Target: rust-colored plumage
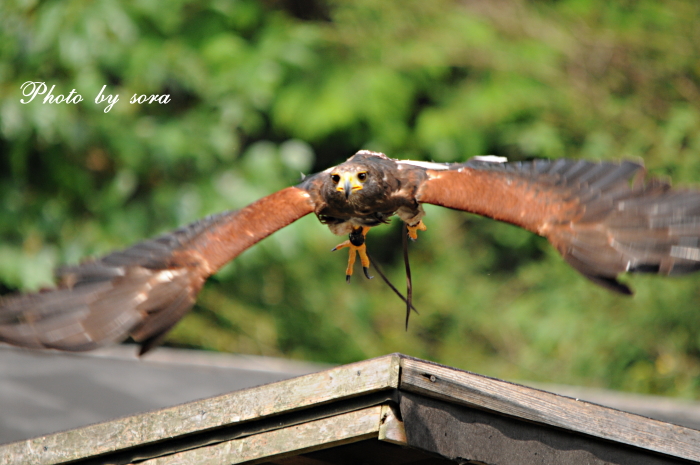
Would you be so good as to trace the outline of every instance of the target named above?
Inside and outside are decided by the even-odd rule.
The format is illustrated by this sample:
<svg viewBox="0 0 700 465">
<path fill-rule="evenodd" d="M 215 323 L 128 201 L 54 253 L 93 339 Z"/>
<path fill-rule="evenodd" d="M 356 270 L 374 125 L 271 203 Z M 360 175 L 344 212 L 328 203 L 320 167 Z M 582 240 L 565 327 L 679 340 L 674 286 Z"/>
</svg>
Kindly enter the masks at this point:
<svg viewBox="0 0 700 465">
<path fill-rule="evenodd" d="M 288 187 L 237 211 L 214 215 L 152 240 L 146 241 L 91 262 L 58 270 L 59 288 L 32 294 L 5 297 L 0 302 L 0 340 L 25 347 L 87 350 L 131 336 L 142 345 L 141 354 L 154 347 L 194 304 L 197 294 L 208 277 L 240 253 L 277 230 L 312 212 L 336 234 L 350 236 L 343 246 L 360 255 L 366 269 L 369 265 L 363 243 L 366 231 L 396 215 L 407 224 L 410 236 L 423 229 L 423 202 L 479 214 L 520 226 L 547 238 L 569 264 L 595 283 L 623 293 L 632 292 L 615 278 L 622 272 L 687 273 L 700 269 L 700 191 L 671 189 L 669 184 L 656 180 L 644 181 L 644 167 L 636 162 L 608 163 L 566 160 L 506 163 L 484 156 L 457 165 L 394 160 L 376 152 L 360 151 L 344 163 L 308 177 L 296 187 Z"/>
</svg>

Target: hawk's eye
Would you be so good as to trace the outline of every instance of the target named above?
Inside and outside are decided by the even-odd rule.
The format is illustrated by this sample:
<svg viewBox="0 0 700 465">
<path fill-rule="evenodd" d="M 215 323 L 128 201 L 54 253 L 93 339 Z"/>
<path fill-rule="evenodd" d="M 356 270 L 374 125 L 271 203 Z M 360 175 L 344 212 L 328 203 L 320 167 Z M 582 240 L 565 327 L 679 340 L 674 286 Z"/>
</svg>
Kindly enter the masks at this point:
<svg viewBox="0 0 700 465">
<path fill-rule="evenodd" d="M 331 178 L 333 182 L 337 184 L 340 180 L 341 179 L 340 175 L 336 174 L 331 174 Z"/>
<path fill-rule="evenodd" d="M 357 174 L 359 180 L 363 182 L 367 179 L 367 172 L 359 172 L 358 175 Z"/>
</svg>

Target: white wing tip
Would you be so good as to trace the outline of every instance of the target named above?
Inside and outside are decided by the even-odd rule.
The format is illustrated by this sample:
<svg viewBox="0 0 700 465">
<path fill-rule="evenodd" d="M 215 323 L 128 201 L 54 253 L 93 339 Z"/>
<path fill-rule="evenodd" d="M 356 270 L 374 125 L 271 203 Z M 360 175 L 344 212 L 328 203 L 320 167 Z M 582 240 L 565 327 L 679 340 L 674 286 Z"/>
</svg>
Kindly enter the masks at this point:
<svg viewBox="0 0 700 465">
<path fill-rule="evenodd" d="M 407 160 L 398 160 L 397 163 L 402 164 L 406 164 L 423 168 L 427 169 L 438 170 L 445 170 L 449 169 L 449 164 L 445 163 L 438 163 L 421 161 Z"/>
<path fill-rule="evenodd" d="M 504 163 L 508 161 L 507 157 L 496 156 L 492 155 L 486 155 L 482 156 L 475 156 L 471 158 L 470 159 L 470 160 L 487 162 L 494 163 Z"/>
</svg>

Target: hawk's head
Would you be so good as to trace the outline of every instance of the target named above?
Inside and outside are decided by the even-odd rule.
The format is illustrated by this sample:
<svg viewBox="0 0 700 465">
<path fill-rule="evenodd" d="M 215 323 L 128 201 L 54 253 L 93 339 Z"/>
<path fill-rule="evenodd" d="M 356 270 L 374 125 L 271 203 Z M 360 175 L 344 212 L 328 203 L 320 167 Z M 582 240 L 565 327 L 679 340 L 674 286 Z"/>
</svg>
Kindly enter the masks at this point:
<svg viewBox="0 0 700 465">
<path fill-rule="evenodd" d="M 326 193 L 337 202 L 344 202 L 357 205 L 369 201 L 374 200 L 376 196 L 386 196 L 386 169 L 384 165 L 388 159 L 385 155 L 379 153 L 367 151 L 360 151 L 345 162 L 327 170 L 329 188 Z"/>
</svg>

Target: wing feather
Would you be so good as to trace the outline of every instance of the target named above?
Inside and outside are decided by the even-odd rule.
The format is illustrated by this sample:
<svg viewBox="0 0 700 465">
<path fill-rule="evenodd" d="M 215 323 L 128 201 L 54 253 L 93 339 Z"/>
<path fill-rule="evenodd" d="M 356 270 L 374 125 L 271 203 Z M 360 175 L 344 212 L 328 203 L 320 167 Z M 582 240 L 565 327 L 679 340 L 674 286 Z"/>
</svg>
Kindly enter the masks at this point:
<svg viewBox="0 0 700 465">
<path fill-rule="evenodd" d="M 597 163 L 562 159 L 553 161 L 539 160 L 531 162 L 496 164 L 473 162 L 451 165 L 450 170 L 440 171 L 427 170 L 428 178 L 419 189 L 417 196 L 418 201 L 475 213 L 517 225 L 548 238 L 571 266 L 596 283 L 622 293 L 631 293 L 630 289 L 615 278 L 624 271 L 669 274 L 689 273 L 700 269 L 700 192 L 692 190 L 672 190 L 667 182 L 656 179 L 644 180 L 645 170 L 641 164 L 627 161 L 619 163 Z"/>
<path fill-rule="evenodd" d="M 240 210 L 213 215 L 159 237 L 80 265 L 61 269 L 56 273 L 61 282 L 57 289 L 0 299 L 0 340 L 20 346 L 78 351 L 90 350 L 110 342 L 123 340 L 130 335 L 142 344 L 141 354 L 157 344 L 194 304 L 197 295 L 207 277 L 248 248 L 277 230 L 313 211 L 313 204 L 307 191 L 298 187 L 290 187 L 262 199 Z"/>
</svg>

